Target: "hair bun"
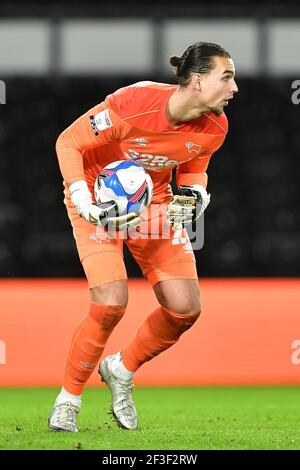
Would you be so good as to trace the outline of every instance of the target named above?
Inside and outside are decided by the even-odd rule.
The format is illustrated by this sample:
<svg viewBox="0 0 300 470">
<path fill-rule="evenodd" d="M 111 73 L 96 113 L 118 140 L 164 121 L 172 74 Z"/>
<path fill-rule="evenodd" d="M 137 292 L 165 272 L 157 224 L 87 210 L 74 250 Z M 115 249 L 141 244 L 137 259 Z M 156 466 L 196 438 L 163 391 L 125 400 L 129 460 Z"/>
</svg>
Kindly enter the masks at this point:
<svg viewBox="0 0 300 470">
<path fill-rule="evenodd" d="M 170 59 L 170 64 L 175 67 L 178 67 L 180 65 L 181 59 L 180 57 L 176 56 L 172 56 Z"/>
</svg>

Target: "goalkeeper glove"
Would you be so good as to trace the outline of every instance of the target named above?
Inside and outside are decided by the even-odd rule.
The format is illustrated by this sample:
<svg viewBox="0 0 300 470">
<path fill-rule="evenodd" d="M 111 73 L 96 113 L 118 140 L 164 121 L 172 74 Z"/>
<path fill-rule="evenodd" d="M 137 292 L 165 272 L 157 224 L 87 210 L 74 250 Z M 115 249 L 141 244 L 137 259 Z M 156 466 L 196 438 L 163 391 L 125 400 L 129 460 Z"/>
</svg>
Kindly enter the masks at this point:
<svg viewBox="0 0 300 470">
<path fill-rule="evenodd" d="M 92 196 L 88 188 L 88 186 L 85 180 L 81 180 L 73 183 L 69 186 L 69 188 L 71 195 L 71 200 L 77 211 L 80 216 L 90 223 L 96 225 L 115 230 L 124 230 L 128 229 L 135 230 L 141 221 L 141 219 L 138 214 L 133 212 L 118 217 L 118 212 L 117 203 L 113 200 L 97 204 L 93 203 Z"/>
<path fill-rule="evenodd" d="M 173 199 L 169 204 L 167 210 L 167 220 L 170 226 L 171 224 L 175 229 L 191 224 L 201 216 L 208 205 L 210 201 L 210 195 L 202 185 L 193 185 L 191 186 L 180 186 L 181 195 L 175 195 Z"/>
</svg>

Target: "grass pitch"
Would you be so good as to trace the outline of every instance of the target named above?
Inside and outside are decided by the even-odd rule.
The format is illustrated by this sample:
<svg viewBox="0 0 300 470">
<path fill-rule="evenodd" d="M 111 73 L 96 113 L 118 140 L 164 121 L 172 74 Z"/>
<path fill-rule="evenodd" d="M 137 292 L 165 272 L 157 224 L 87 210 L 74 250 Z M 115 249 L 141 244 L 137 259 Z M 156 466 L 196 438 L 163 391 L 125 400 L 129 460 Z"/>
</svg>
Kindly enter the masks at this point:
<svg viewBox="0 0 300 470">
<path fill-rule="evenodd" d="M 139 429 L 135 431 L 127 431 L 119 428 L 108 413 L 110 408 L 110 395 L 107 389 L 87 389 L 84 394 L 82 408 L 78 421 L 80 433 L 58 433 L 49 431 L 47 427 L 47 418 L 59 389 L 0 389 L 0 449 L 64 449 L 143 450 L 248 449 L 300 449 L 300 388 L 294 387 L 262 388 L 147 388 L 137 387 L 134 391 L 134 398 L 139 415 Z"/>
</svg>

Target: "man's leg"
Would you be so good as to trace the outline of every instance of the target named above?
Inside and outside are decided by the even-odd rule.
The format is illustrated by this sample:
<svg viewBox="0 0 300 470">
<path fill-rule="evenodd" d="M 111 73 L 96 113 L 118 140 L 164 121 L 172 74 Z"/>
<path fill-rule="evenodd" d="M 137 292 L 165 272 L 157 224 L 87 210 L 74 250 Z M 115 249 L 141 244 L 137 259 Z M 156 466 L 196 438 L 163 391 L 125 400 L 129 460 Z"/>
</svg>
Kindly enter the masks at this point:
<svg viewBox="0 0 300 470">
<path fill-rule="evenodd" d="M 131 396 L 133 375 L 141 365 L 150 360 L 176 343 L 184 332 L 192 326 L 199 316 L 200 312 L 199 287 L 197 281 L 180 279 L 162 281 L 154 286 L 156 296 L 161 305 L 145 319 L 132 339 L 122 352 L 108 357 L 101 362 L 99 370 L 100 374 L 109 387 L 112 393 L 112 404 L 113 414 L 118 425 L 126 429 L 136 429 L 138 424 L 135 406 Z"/>
<path fill-rule="evenodd" d="M 143 364 L 170 347 L 177 342 L 183 332 L 190 328 L 200 314 L 199 288 L 194 253 L 189 249 L 189 245 L 173 244 L 173 232 L 171 232 L 171 238 L 158 240 L 149 238 L 131 239 L 126 240 L 129 249 L 141 268 L 144 274 L 152 284 L 160 306 L 145 319 L 132 339 L 122 352 L 106 358 L 100 364 L 100 374 L 108 385 L 112 393 L 113 403 L 113 410 L 117 423 L 127 429 L 137 429 L 137 414 L 131 396 L 132 379 L 135 371 Z M 115 388 L 116 380 L 123 381 L 126 386 Z"/>
<path fill-rule="evenodd" d="M 77 432 L 76 416 L 80 409 L 82 392 L 87 381 L 98 362 L 102 354 L 107 341 L 111 333 L 124 314 L 128 298 L 127 285 L 126 275 L 121 255 L 116 252 L 106 252 L 89 256 L 88 262 L 82 261 L 84 266 L 91 289 L 91 304 L 88 314 L 80 324 L 74 333 L 66 365 L 62 390 L 58 396 L 49 419 L 49 428 L 55 430 L 61 430 Z M 105 282 L 114 277 L 121 280 Z M 98 281 L 101 285 L 93 287 Z"/>
<path fill-rule="evenodd" d="M 174 244 L 174 232 L 170 231 L 170 238 L 155 240 L 150 238 L 127 242 L 131 252 L 141 267 L 145 275 L 152 285 L 160 306 L 144 320 L 134 337 L 122 352 L 122 357 L 125 367 L 134 372 L 145 362 L 151 359 L 177 342 L 183 332 L 190 328 L 200 315 L 200 297 L 198 279 L 194 254 L 189 243 L 188 234 L 184 232 L 185 244 Z"/>
<path fill-rule="evenodd" d="M 114 328 L 121 319 L 125 312 L 128 297 L 127 290 L 127 280 L 113 282 L 97 287 L 91 289 L 91 305 L 87 316 L 75 331 L 66 365 L 63 386 L 65 390 L 77 396 L 81 395 L 86 383 L 98 362 L 102 354 L 107 341 Z"/>
<path fill-rule="evenodd" d="M 147 317 L 140 326 L 136 334 L 122 352 L 122 360 L 125 367 L 132 372 L 136 372 L 139 367 L 170 347 L 177 342 L 182 334 L 191 327 L 200 315 L 200 299 L 198 282 L 195 280 L 173 279 L 160 282 L 153 287 L 160 306 Z"/>
</svg>

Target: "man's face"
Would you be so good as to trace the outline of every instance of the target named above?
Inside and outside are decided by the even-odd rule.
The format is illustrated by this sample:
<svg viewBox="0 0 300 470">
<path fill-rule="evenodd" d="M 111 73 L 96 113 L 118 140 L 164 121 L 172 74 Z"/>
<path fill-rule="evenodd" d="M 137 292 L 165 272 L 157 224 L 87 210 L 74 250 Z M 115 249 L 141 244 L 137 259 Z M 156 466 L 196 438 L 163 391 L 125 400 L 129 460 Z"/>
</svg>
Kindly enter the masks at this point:
<svg viewBox="0 0 300 470">
<path fill-rule="evenodd" d="M 201 74 L 200 87 L 200 95 L 198 95 L 201 101 L 201 105 L 207 107 L 208 110 L 218 116 L 223 113 L 223 108 L 228 105 L 228 102 L 238 90 L 235 80 L 235 67 L 232 59 L 230 58 L 215 56 L 213 59 L 215 63 L 215 67 L 207 74 Z"/>
</svg>

